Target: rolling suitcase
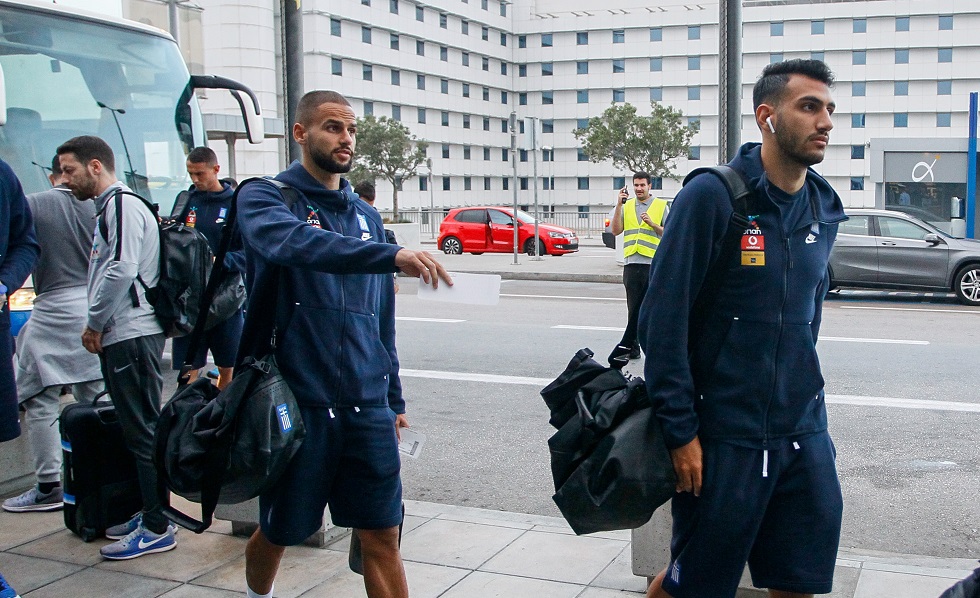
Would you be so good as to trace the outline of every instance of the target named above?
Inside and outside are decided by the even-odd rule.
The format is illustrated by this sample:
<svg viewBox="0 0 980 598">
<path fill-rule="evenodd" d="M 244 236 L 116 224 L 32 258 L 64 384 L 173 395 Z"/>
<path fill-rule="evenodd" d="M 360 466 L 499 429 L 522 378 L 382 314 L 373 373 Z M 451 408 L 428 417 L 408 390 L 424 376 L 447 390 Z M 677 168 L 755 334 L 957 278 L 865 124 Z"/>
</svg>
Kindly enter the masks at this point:
<svg viewBox="0 0 980 598">
<path fill-rule="evenodd" d="M 107 528 L 127 521 L 142 508 L 142 503 L 135 460 L 124 441 L 121 427 L 104 391 L 91 403 L 75 403 L 65 407 L 59 419 L 63 453 L 64 516 L 66 527 L 87 542 L 103 536 Z"/>
</svg>

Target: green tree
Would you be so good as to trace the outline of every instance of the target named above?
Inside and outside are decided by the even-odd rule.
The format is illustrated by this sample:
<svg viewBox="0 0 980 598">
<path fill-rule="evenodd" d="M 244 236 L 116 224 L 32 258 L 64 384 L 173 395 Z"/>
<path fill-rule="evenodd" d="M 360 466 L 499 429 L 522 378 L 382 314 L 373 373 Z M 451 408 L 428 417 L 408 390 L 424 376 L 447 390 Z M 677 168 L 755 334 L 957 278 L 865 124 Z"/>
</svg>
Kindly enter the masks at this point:
<svg viewBox="0 0 980 598">
<path fill-rule="evenodd" d="M 350 174 L 351 180 L 358 182 L 365 180 L 373 181 L 379 178 L 387 181 L 393 185 L 393 220 L 398 221 L 398 193 L 402 182 L 416 175 L 418 168 L 425 160 L 425 151 L 428 145 L 426 141 L 417 139 L 405 125 L 400 122 L 384 116 L 377 118 L 371 114 L 357 120 L 356 166 Z"/>
<path fill-rule="evenodd" d="M 683 112 L 651 101 L 652 112 L 650 116 L 638 116 L 636 107 L 630 104 L 614 105 L 604 111 L 601 116 L 590 118 L 586 128 L 574 130 L 574 135 L 580 142 L 584 151 L 592 162 L 611 160 L 616 168 L 631 173 L 645 171 L 656 177 L 678 178 L 674 172 L 676 158 L 689 154 L 691 137 L 699 130 L 699 123 L 682 124 Z"/>
</svg>

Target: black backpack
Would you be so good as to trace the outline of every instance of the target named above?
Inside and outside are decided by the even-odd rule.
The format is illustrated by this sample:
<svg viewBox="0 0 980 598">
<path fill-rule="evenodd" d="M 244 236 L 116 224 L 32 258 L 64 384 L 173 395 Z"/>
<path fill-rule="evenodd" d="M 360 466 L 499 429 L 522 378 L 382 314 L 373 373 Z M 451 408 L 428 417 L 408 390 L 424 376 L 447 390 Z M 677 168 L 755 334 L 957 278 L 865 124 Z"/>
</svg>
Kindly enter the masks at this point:
<svg viewBox="0 0 980 598">
<path fill-rule="evenodd" d="M 168 221 L 161 222 L 158 213 L 158 206 L 139 195 L 129 191 L 117 190 L 112 198 L 116 203 L 116 227 L 117 239 L 121 236 L 122 218 L 122 195 L 131 195 L 139 199 L 150 211 L 158 224 L 160 243 L 159 278 L 156 287 L 150 288 L 138 273 L 136 280 L 143 288 L 150 304 L 167 337 L 179 337 L 190 333 L 198 317 L 199 304 L 209 277 L 214 257 L 206 238 L 202 233 L 180 222 Z M 98 227 L 103 238 L 107 240 L 108 228 L 104 211 L 99 214 Z M 129 289 L 133 307 L 140 306 L 135 284 Z"/>
</svg>

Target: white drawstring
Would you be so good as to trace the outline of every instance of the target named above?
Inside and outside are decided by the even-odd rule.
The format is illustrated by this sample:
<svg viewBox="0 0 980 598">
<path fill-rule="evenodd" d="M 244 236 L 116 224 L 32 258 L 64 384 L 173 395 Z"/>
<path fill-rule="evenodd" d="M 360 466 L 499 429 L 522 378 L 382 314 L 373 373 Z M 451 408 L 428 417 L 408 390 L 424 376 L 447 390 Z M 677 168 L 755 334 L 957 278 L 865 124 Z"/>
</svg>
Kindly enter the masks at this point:
<svg viewBox="0 0 980 598">
<path fill-rule="evenodd" d="M 763 458 L 762 477 L 768 477 L 768 450 L 764 450 L 763 454 Z"/>
</svg>

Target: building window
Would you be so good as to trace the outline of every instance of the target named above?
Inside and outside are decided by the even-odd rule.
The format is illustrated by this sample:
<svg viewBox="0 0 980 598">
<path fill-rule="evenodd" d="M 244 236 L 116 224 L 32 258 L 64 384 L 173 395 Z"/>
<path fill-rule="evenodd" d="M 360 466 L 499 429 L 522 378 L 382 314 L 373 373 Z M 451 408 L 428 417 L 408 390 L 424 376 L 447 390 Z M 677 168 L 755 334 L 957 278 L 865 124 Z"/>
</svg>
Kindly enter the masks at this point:
<svg viewBox="0 0 980 598">
<path fill-rule="evenodd" d="M 783 61 L 784 57 L 783 53 L 770 53 L 769 61 L 771 65 Z"/>
<path fill-rule="evenodd" d="M 463 126 L 464 129 L 470 129 L 471 127 L 471 116 L 468 114 L 463 114 L 462 118 Z"/>
<path fill-rule="evenodd" d="M 851 159 L 863 160 L 865 157 L 865 145 L 861 144 L 856 145 L 851 145 Z"/>
<path fill-rule="evenodd" d="M 415 9 L 416 20 L 420 22 L 424 22 L 424 8 L 421 6 L 416 5 L 416 11 Z"/>
<path fill-rule="evenodd" d="M 542 91 L 542 104 L 547 105 L 554 104 L 554 91 L 549 90 L 547 91 Z"/>
<path fill-rule="evenodd" d="M 420 107 L 417 109 L 418 115 L 418 124 L 426 124 L 426 116 L 427 112 L 426 108 Z"/>
<path fill-rule="evenodd" d="M 518 47 L 522 49 L 527 48 L 527 36 L 525 35 L 519 35 L 518 38 L 518 42 L 519 46 Z"/>
<path fill-rule="evenodd" d="M 697 40 L 701 38 L 701 27 L 698 25 L 694 26 L 688 26 L 688 40 Z"/>
<path fill-rule="evenodd" d="M 488 87 L 483 87 L 482 90 L 482 99 L 485 101 L 489 101 L 490 97 L 490 91 Z"/>
<path fill-rule="evenodd" d="M 466 20 L 461 20 L 461 33 L 464 35 L 468 35 L 469 26 L 469 22 Z"/>
<path fill-rule="evenodd" d="M 589 74 L 589 65 L 588 61 L 576 61 L 576 74 Z"/>
<path fill-rule="evenodd" d="M 448 48 L 444 46 L 440 46 L 440 60 L 444 62 L 448 62 Z"/>
<path fill-rule="evenodd" d="M 519 77 L 526 77 L 527 75 L 527 65 L 525 64 L 520 64 L 519 66 L 518 64 Z"/>
<path fill-rule="evenodd" d="M 553 47 L 553 34 L 549 33 L 541 33 L 541 47 Z"/>
<path fill-rule="evenodd" d="M 520 149 L 522 150 L 519 150 L 519 161 L 524 163 L 528 162 L 528 151 L 524 149 Z M 522 134 L 524 133 L 523 129 L 519 132 Z M 522 123 L 523 125 L 523 120 Z"/>
<path fill-rule="evenodd" d="M 520 190 L 524 190 L 525 191 L 529 189 L 529 181 L 528 177 L 520 177 L 519 182 L 520 186 Z"/>
<path fill-rule="evenodd" d="M 368 44 L 372 44 L 372 32 L 371 28 L 362 26 L 362 42 Z"/>
<path fill-rule="evenodd" d="M 894 81 L 894 96 L 909 96 L 909 81 Z"/>
<path fill-rule="evenodd" d="M 507 75 L 508 70 L 506 62 L 501 62 L 500 69 L 501 75 Z"/>
<path fill-rule="evenodd" d="M 467 145 L 463 145 L 463 156 L 464 160 L 470 160 L 471 158 L 471 146 Z"/>
<path fill-rule="evenodd" d="M 398 0 L 389 0 L 389 9 L 390 13 L 395 14 L 399 14 L 399 7 Z"/>
<path fill-rule="evenodd" d="M 941 80 L 937 82 L 937 95 L 952 95 L 952 80 Z"/>
<path fill-rule="evenodd" d="M 909 49 L 895 49 L 895 64 L 909 64 Z"/>
<path fill-rule="evenodd" d="M 505 105 L 508 104 L 508 92 L 502 90 L 501 93 L 501 103 Z"/>
<path fill-rule="evenodd" d="M 469 66 L 470 60 L 470 56 L 468 52 L 462 52 L 461 57 L 461 62 L 462 66 Z"/>
<path fill-rule="evenodd" d="M 613 59 L 612 64 L 612 73 L 625 73 L 625 59 Z"/>
<path fill-rule="evenodd" d="M 342 60 L 337 58 L 331 58 L 331 71 L 333 75 L 342 75 Z"/>
<path fill-rule="evenodd" d="M 850 190 L 855 191 L 864 191 L 864 177 L 850 177 Z"/>
<path fill-rule="evenodd" d="M 483 41 L 488 41 L 489 39 L 489 29 L 486 25 L 481 28 L 481 37 Z"/>
<path fill-rule="evenodd" d="M 662 41 L 663 37 L 663 29 L 660 27 L 654 27 L 649 29 L 649 41 L 654 42 L 658 42 Z"/>
<path fill-rule="evenodd" d="M 449 92 L 449 83 L 448 79 L 441 79 L 440 82 L 440 87 L 441 93 L 446 94 L 450 93 Z"/>
<path fill-rule="evenodd" d="M 590 185 L 588 177 L 577 177 L 577 186 L 578 190 L 589 190 Z"/>
<path fill-rule="evenodd" d="M 783 36 L 784 32 L 784 22 L 771 22 L 770 25 L 770 36 Z"/>
<path fill-rule="evenodd" d="M 500 45 L 503 46 L 507 46 L 507 36 L 505 32 L 501 32 L 500 35 Z"/>
<path fill-rule="evenodd" d="M 554 149 L 542 149 L 542 162 L 554 162 Z"/>
<path fill-rule="evenodd" d="M 541 76 L 553 76 L 554 71 L 553 62 L 547 62 L 545 63 L 541 63 Z"/>
<path fill-rule="evenodd" d="M 442 158 L 447 159 L 450 157 L 450 145 L 445 143 L 443 143 L 441 147 L 441 152 Z"/>
<path fill-rule="evenodd" d="M 937 113 L 936 118 L 936 126 L 942 128 L 946 128 L 951 127 L 951 113 Z"/>
<path fill-rule="evenodd" d="M 361 4 L 365 6 L 371 6 L 371 0 L 361 0 Z"/>
<path fill-rule="evenodd" d="M 625 102 L 625 89 L 612 89 L 612 103 L 618 103 Z"/>
<path fill-rule="evenodd" d="M 554 133 L 554 119 L 541 119 L 541 125 L 542 133 Z"/>
<path fill-rule="evenodd" d="M 523 106 L 528 104 L 528 96 L 526 92 L 522 92 L 518 94 L 519 100 L 519 105 Z"/>
<path fill-rule="evenodd" d="M 687 88 L 687 92 L 688 100 L 700 100 L 701 95 L 701 91 L 699 86 L 692 86 Z"/>
<path fill-rule="evenodd" d="M 656 190 L 663 190 L 663 182 L 662 177 L 651 177 L 651 189 Z"/>
<path fill-rule="evenodd" d="M 340 19 L 330 18 L 330 27 L 331 35 L 339 37 L 341 36 L 342 27 Z"/>
<path fill-rule="evenodd" d="M 490 118 L 488 117 L 483 117 L 483 130 L 486 131 L 490 131 Z"/>
<path fill-rule="evenodd" d="M 822 51 L 811 51 L 810 59 L 814 60 L 825 61 L 825 53 Z"/>
<path fill-rule="evenodd" d="M 687 58 L 688 70 L 700 70 L 700 66 L 701 62 L 700 56 L 691 56 Z"/>
<path fill-rule="evenodd" d="M 462 96 L 467 98 L 470 97 L 470 84 L 468 83 L 463 83 L 462 86 Z"/>
<path fill-rule="evenodd" d="M 450 191 L 451 189 L 451 177 L 447 176 L 443 176 L 445 177 L 442 177 L 442 189 L 445 191 Z"/>
<path fill-rule="evenodd" d="M 366 81 L 373 81 L 373 66 L 369 64 L 362 64 L 362 79 Z"/>
<path fill-rule="evenodd" d="M 899 128 L 908 128 L 908 113 L 895 113 L 893 116 L 894 127 Z"/>
<path fill-rule="evenodd" d="M 661 87 L 654 87 L 649 90 L 650 101 L 654 101 L 659 102 L 663 100 L 663 91 Z"/>
<path fill-rule="evenodd" d="M 621 29 L 619 30 L 612 30 L 612 42 L 615 44 L 620 44 L 625 43 L 625 31 Z"/>
<path fill-rule="evenodd" d="M 484 177 L 484 190 L 488 191 L 491 190 L 491 178 L 489 177 Z"/>
<path fill-rule="evenodd" d="M 663 59 L 659 57 L 650 58 L 650 72 L 659 72 L 663 70 Z"/>
<path fill-rule="evenodd" d="M 626 186 L 626 177 L 612 177 L 612 187 L 615 191 L 621 189 Z"/>
<path fill-rule="evenodd" d="M 506 17 L 507 13 L 507 6 L 505 2 L 501 2 L 500 6 L 499 11 L 500 16 L 505 17 Z"/>
<path fill-rule="evenodd" d="M 400 71 L 392 69 L 390 79 L 392 85 L 396 86 L 400 85 Z"/>
<path fill-rule="evenodd" d="M 444 13 L 440 13 L 440 27 L 444 29 L 448 29 L 448 15 Z"/>
<path fill-rule="evenodd" d="M 502 180 L 502 189 L 505 191 L 509 190 L 509 186 L 510 180 L 508 177 L 503 177 Z"/>
<path fill-rule="evenodd" d="M 589 101 L 589 90 L 577 90 L 576 95 L 577 93 L 577 103 L 582 104 L 587 104 Z"/>
<path fill-rule="evenodd" d="M 953 15 L 939 15 L 939 30 L 953 30 Z"/>
<path fill-rule="evenodd" d="M 852 33 L 866 33 L 867 29 L 867 19 L 861 18 L 863 19 L 854 19 L 852 23 Z"/>
<path fill-rule="evenodd" d="M 374 114 L 374 102 L 370 101 L 364 101 L 362 109 L 363 113 L 365 116 Z"/>
<path fill-rule="evenodd" d="M 483 58 L 482 56 L 482 70 L 485 71 L 489 71 L 489 58 L 484 56 Z"/>
<path fill-rule="evenodd" d="M 852 128 L 865 128 L 866 116 L 864 113 L 855 113 L 851 115 L 851 124 Z"/>
<path fill-rule="evenodd" d="M 481 8 L 484 10 L 488 10 L 488 0 L 481 0 Z"/>
<path fill-rule="evenodd" d="M 395 50 L 400 50 L 400 42 L 399 35 L 391 33 L 390 36 L 390 49 Z"/>
<path fill-rule="evenodd" d="M 509 157 L 509 152 L 507 148 L 501 148 L 501 161 L 506 162 L 508 161 Z"/>
<path fill-rule="evenodd" d="M 857 97 L 861 97 L 866 96 L 866 82 L 862 81 L 856 81 L 852 83 L 852 96 Z"/>
<path fill-rule="evenodd" d="M 866 65 L 867 56 L 867 52 L 863 50 L 853 50 L 852 53 L 852 65 Z"/>
<path fill-rule="evenodd" d="M 821 20 L 811 21 L 811 35 L 821 35 L 825 33 L 825 21 Z"/>
<path fill-rule="evenodd" d="M 687 119 L 687 124 L 689 128 L 696 127 L 700 127 L 700 123 L 701 121 L 700 117 L 693 116 L 689 116 Z"/>
<path fill-rule="evenodd" d="M 401 121 L 401 105 L 393 104 L 391 108 L 392 114 L 392 119 L 399 122 Z"/>
<path fill-rule="evenodd" d="M 417 89 L 421 90 L 425 90 L 426 86 L 426 79 L 425 75 L 421 74 L 417 74 Z"/>
<path fill-rule="evenodd" d="M 587 128 L 589 124 L 589 118 L 580 118 L 576 120 L 576 129 L 582 130 Z"/>
<path fill-rule="evenodd" d="M 472 189 L 472 180 L 470 176 L 466 176 L 465 178 L 464 176 L 464 190 L 468 191 Z"/>
<path fill-rule="evenodd" d="M 543 190 L 554 190 L 554 177 L 542 177 L 542 186 Z"/>
<path fill-rule="evenodd" d="M 583 148 L 577 148 L 577 161 L 581 162 L 585 162 L 589 161 L 589 157 Z"/>
<path fill-rule="evenodd" d="M 701 160 L 701 150 L 700 146 L 690 146 L 688 154 L 688 160 Z"/>
<path fill-rule="evenodd" d="M 943 63 L 952 63 L 953 50 L 952 48 L 938 48 L 938 62 Z"/>
<path fill-rule="evenodd" d="M 488 161 L 492 158 L 490 158 L 491 151 L 489 147 L 484 147 L 483 150 L 484 161 Z"/>
<path fill-rule="evenodd" d="M 588 45 L 589 41 L 588 40 L 588 32 L 576 32 L 576 45 Z"/>
<path fill-rule="evenodd" d="M 424 42 L 421 40 L 417 40 L 416 43 L 416 52 L 418 56 L 424 56 L 425 53 L 424 48 Z"/>
<path fill-rule="evenodd" d="M 895 22 L 895 31 L 900 32 L 906 32 L 910 30 L 910 17 L 896 17 Z"/>
<path fill-rule="evenodd" d="M 420 176 L 419 179 L 419 190 L 422 191 L 427 191 L 428 189 L 428 176 Z"/>
</svg>

